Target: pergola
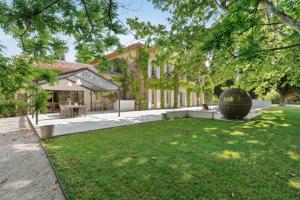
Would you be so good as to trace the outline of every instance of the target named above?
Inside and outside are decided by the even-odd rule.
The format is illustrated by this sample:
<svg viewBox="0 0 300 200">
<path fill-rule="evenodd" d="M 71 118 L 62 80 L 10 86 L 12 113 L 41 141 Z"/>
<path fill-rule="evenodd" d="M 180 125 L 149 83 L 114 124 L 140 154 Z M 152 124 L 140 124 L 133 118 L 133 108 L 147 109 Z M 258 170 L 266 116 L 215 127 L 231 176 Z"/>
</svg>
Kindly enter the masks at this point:
<svg viewBox="0 0 300 200">
<path fill-rule="evenodd" d="M 92 91 L 104 92 L 113 91 L 117 92 L 118 100 L 118 116 L 120 116 L 120 87 L 116 84 L 100 75 L 88 68 L 83 68 L 81 69 L 68 72 L 67 72 L 58 76 L 58 80 L 60 80 L 64 79 L 80 85 L 81 86 L 86 88 Z M 36 124 L 38 124 L 38 110 L 36 113 Z M 40 81 L 39 84 L 43 84 L 46 82 L 44 81 Z"/>
</svg>

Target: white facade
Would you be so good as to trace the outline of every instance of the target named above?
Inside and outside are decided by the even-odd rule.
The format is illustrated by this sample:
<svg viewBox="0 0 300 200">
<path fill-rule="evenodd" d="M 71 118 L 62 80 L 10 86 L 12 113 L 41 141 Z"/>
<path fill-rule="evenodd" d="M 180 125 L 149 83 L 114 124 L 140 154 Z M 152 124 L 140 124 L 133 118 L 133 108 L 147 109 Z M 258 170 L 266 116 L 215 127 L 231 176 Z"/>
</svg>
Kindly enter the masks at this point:
<svg viewBox="0 0 300 200">
<path fill-rule="evenodd" d="M 190 95 L 188 99 L 188 95 L 187 90 L 184 86 L 179 88 L 178 96 L 175 97 L 174 93 L 175 94 L 174 90 L 171 90 L 165 89 L 162 94 L 160 89 L 148 88 L 148 109 L 157 109 L 162 108 L 163 105 L 165 109 L 166 108 L 174 108 L 175 106 L 175 98 L 177 98 L 177 103 L 176 107 L 181 107 L 194 106 L 198 106 L 204 103 L 204 95 L 197 96 L 196 92 L 190 92 L 189 95 Z M 148 78 L 160 79 L 160 67 L 153 66 L 149 60 L 148 71 Z M 171 72 L 175 69 L 173 65 L 164 65 L 163 70 L 165 75 L 166 74 Z M 178 78 L 183 81 L 187 81 L 187 77 L 186 75 L 182 75 Z M 161 101 L 162 96 L 163 94 L 164 102 Z M 189 98 L 189 103 L 188 101 Z"/>
</svg>

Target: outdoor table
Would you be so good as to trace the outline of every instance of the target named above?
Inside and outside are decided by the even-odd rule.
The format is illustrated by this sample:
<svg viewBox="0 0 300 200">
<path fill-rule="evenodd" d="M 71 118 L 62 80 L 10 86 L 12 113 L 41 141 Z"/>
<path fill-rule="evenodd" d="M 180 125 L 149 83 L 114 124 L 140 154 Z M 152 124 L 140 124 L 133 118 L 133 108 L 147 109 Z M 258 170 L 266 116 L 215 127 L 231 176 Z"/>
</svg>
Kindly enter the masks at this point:
<svg viewBox="0 0 300 200">
<path fill-rule="evenodd" d="M 74 113 L 77 111 L 77 117 L 79 114 L 79 109 L 82 108 L 86 108 L 86 106 L 84 105 L 69 105 L 67 106 L 71 109 L 71 113 L 72 117 L 75 117 Z M 86 111 L 85 109 L 84 115 L 86 115 Z"/>
</svg>

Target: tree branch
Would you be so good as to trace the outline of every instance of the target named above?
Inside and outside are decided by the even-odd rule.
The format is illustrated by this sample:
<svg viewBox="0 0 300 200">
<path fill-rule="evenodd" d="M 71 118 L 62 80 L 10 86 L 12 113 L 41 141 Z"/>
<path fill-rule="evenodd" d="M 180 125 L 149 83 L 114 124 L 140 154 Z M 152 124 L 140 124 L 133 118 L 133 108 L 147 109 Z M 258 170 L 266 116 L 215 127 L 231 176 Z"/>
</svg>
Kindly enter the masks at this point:
<svg viewBox="0 0 300 200">
<path fill-rule="evenodd" d="M 109 20 L 111 25 L 111 29 L 116 33 L 115 28 L 114 30 L 114 25 L 112 19 L 112 2 L 113 4 L 112 0 L 109 0 L 108 13 Z"/>
<path fill-rule="evenodd" d="M 293 48 L 300 47 L 300 42 L 298 43 L 293 44 L 286 46 L 284 46 L 273 48 L 263 50 L 261 50 L 266 52 L 271 51 L 275 51 L 287 49 Z"/>
<path fill-rule="evenodd" d="M 33 10 L 31 14 L 28 17 L 27 15 L 28 20 L 28 24 L 26 26 L 24 31 L 20 34 L 19 35 L 21 42 L 22 47 L 25 52 L 26 50 L 26 49 L 24 41 L 24 37 L 27 32 L 28 32 L 30 25 L 31 27 L 32 19 L 35 17 L 51 7 L 60 1 L 61 0 L 56 0 L 54 1 L 48 5 L 39 10 Z M 25 22 L 26 24 L 26 21 Z"/>
<path fill-rule="evenodd" d="M 300 22 L 297 21 L 290 16 L 283 12 L 278 9 L 273 3 L 268 0 L 260 0 L 266 4 L 268 12 L 271 14 L 275 15 L 275 16 L 279 17 L 280 20 L 285 24 L 289 26 L 293 29 L 296 30 L 300 35 Z"/>
<path fill-rule="evenodd" d="M 30 17 L 32 18 L 40 14 L 54 5 L 60 1 L 61 0 L 54 0 L 53 2 L 48 5 L 44 7 L 40 10 L 33 12 L 31 16 Z"/>
<path fill-rule="evenodd" d="M 85 0 L 81 0 L 82 3 L 84 7 L 85 13 L 87 17 L 91 27 L 93 34 L 94 32 L 94 28 L 95 30 L 94 24 L 90 15 L 87 8 L 87 4 L 86 4 Z"/>
<path fill-rule="evenodd" d="M 281 22 L 275 22 L 271 23 L 263 23 L 260 25 L 265 26 L 271 26 L 280 25 L 283 23 Z"/>
<path fill-rule="evenodd" d="M 220 2 L 217 1 L 219 0 L 214 0 L 214 1 L 217 5 L 217 6 L 223 10 L 224 11 L 225 11 L 229 8 L 226 6 L 226 0 L 220 0 Z"/>
</svg>

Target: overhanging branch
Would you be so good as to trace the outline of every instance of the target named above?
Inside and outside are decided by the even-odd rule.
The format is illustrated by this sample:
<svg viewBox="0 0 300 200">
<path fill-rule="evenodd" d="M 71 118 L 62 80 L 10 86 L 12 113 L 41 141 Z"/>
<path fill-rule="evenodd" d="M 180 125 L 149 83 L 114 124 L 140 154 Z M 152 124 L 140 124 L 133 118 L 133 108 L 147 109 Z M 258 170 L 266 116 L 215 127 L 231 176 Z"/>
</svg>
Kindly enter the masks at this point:
<svg viewBox="0 0 300 200">
<path fill-rule="evenodd" d="M 278 9 L 271 1 L 267 0 L 260 0 L 265 3 L 268 9 L 267 9 L 269 13 L 274 15 L 278 17 L 283 23 L 289 26 L 293 29 L 296 30 L 300 35 L 300 22 L 297 21 L 290 16 L 283 12 Z"/>
<path fill-rule="evenodd" d="M 85 13 L 87 17 L 93 33 L 94 33 L 94 28 L 95 30 L 94 25 L 94 24 L 90 15 L 88 11 L 87 4 L 85 1 L 86 0 L 81 0 L 82 3 L 84 7 Z"/>
<path fill-rule="evenodd" d="M 293 44 L 285 46 L 284 46 L 273 48 L 262 50 L 262 51 L 266 52 L 271 51 L 275 51 L 287 49 L 293 48 L 300 47 L 300 42 L 298 43 Z"/>
</svg>

